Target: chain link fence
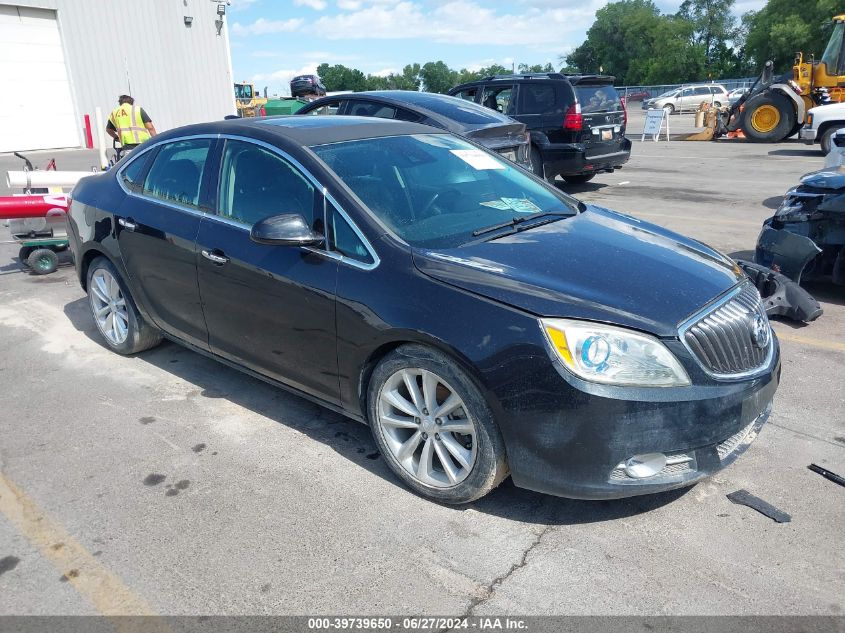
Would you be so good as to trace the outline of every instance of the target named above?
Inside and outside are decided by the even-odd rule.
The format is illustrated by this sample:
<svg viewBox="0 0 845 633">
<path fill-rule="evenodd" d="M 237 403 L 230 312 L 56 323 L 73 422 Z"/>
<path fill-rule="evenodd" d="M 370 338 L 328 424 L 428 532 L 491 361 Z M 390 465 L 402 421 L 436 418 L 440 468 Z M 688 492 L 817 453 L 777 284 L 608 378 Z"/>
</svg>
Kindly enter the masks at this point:
<svg viewBox="0 0 845 633">
<path fill-rule="evenodd" d="M 664 104 L 671 104 L 673 112 L 681 113 L 686 112 L 691 113 L 697 111 L 700 103 L 704 101 L 713 103 L 717 101 L 722 105 L 728 105 L 724 99 L 712 94 L 696 94 L 696 89 L 712 85 L 723 87 L 728 93 L 741 88 L 750 88 L 757 77 L 748 77 L 676 84 L 646 85 L 616 86 L 617 91 L 630 107 L 640 103 L 646 108 L 649 100 L 661 100 L 660 104 L 652 107 L 664 107 Z"/>
</svg>

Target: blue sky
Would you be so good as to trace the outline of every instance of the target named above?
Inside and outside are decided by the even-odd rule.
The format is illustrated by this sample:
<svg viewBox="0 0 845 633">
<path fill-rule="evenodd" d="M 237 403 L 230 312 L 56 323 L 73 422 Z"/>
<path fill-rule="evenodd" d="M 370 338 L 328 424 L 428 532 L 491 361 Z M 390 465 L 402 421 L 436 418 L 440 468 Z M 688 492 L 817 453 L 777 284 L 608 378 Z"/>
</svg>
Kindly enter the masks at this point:
<svg viewBox="0 0 845 633">
<path fill-rule="evenodd" d="M 233 0 L 228 16 L 234 74 L 237 80 L 253 80 L 259 89 L 267 85 L 269 94 L 286 94 L 289 80 L 293 75 L 313 72 L 318 63 L 342 64 L 375 74 L 398 72 L 407 63 L 442 60 L 452 67 L 474 69 L 492 64 L 551 63 L 557 67 L 560 57 L 582 42 L 597 10 L 607 4 L 606 0 Z M 737 0 L 735 14 L 760 8 L 766 0 Z M 656 0 L 664 12 L 676 12 L 681 0 Z"/>
</svg>

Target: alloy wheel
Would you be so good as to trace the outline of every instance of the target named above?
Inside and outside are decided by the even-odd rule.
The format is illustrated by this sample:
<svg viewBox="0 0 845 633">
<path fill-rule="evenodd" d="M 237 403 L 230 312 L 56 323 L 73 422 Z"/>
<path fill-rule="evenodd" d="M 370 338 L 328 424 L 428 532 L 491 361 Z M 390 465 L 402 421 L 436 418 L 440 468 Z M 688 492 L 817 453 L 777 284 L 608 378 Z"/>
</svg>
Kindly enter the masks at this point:
<svg viewBox="0 0 845 633">
<path fill-rule="evenodd" d="M 125 298 L 117 281 L 109 271 L 101 268 L 95 271 L 91 278 L 89 296 L 94 319 L 102 333 L 112 345 L 119 345 L 126 341 L 129 333 L 129 318 Z"/>
<path fill-rule="evenodd" d="M 379 391 L 378 398 L 377 424 L 393 459 L 421 484 L 437 488 L 448 488 L 458 485 L 471 473 L 477 454 L 477 438 L 476 427 L 461 398 L 447 382 L 433 372 L 418 368 L 401 369 L 391 375 Z"/>
</svg>

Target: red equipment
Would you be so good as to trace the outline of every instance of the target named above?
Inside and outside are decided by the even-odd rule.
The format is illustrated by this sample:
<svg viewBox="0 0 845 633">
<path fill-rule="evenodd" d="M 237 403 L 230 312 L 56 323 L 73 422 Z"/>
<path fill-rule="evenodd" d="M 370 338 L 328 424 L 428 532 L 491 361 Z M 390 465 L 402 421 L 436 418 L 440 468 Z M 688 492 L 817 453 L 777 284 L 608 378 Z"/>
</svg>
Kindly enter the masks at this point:
<svg viewBox="0 0 845 633">
<path fill-rule="evenodd" d="M 27 195 L 23 196 L 10 196 L 0 197 L 0 219 L 41 218 L 61 212 L 66 214 L 69 204 L 69 197 L 65 195 Z"/>
</svg>

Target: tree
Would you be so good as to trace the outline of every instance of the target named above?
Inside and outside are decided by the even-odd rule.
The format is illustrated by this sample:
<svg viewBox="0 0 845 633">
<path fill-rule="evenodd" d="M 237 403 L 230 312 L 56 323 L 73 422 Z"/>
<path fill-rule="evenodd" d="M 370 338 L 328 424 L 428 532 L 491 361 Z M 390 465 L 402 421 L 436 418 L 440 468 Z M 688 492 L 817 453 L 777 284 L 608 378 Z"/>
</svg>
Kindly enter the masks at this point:
<svg viewBox="0 0 845 633">
<path fill-rule="evenodd" d="M 362 91 L 366 89 L 366 78 L 360 70 L 349 68 L 339 64 L 330 66 L 324 62 L 317 67 L 317 74 L 322 79 L 327 91 L 343 91 L 347 90 L 356 91 Z"/>
<path fill-rule="evenodd" d="M 521 73 L 548 73 L 555 72 L 551 62 L 544 65 L 539 64 L 529 65 L 521 62 L 518 66 L 518 71 Z"/>
<path fill-rule="evenodd" d="M 436 62 L 428 62 L 422 66 L 420 73 L 424 89 L 429 92 L 442 93 L 446 92 L 457 83 L 457 79 L 458 73 L 450 68 L 441 60 Z"/>
<path fill-rule="evenodd" d="M 724 42 L 733 40 L 736 34 L 736 20 L 732 13 L 734 0 L 684 0 L 680 6 L 677 16 L 691 23 L 693 31 L 692 36 L 693 42 L 702 46 L 705 57 L 705 66 L 709 71 L 716 65 L 724 62 L 724 56 L 730 51 Z"/>
<path fill-rule="evenodd" d="M 747 30 L 745 46 L 748 56 L 758 70 L 768 60 L 773 60 L 775 72 L 784 72 L 790 68 L 796 51 L 802 51 L 806 57 L 814 53 L 817 59 L 821 57 L 832 30 L 832 17 L 842 12 L 842 0 L 769 0 L 765 7 L 755 12 L 746 13 L 743 17 L 743 23 Z"/>
</svg>

